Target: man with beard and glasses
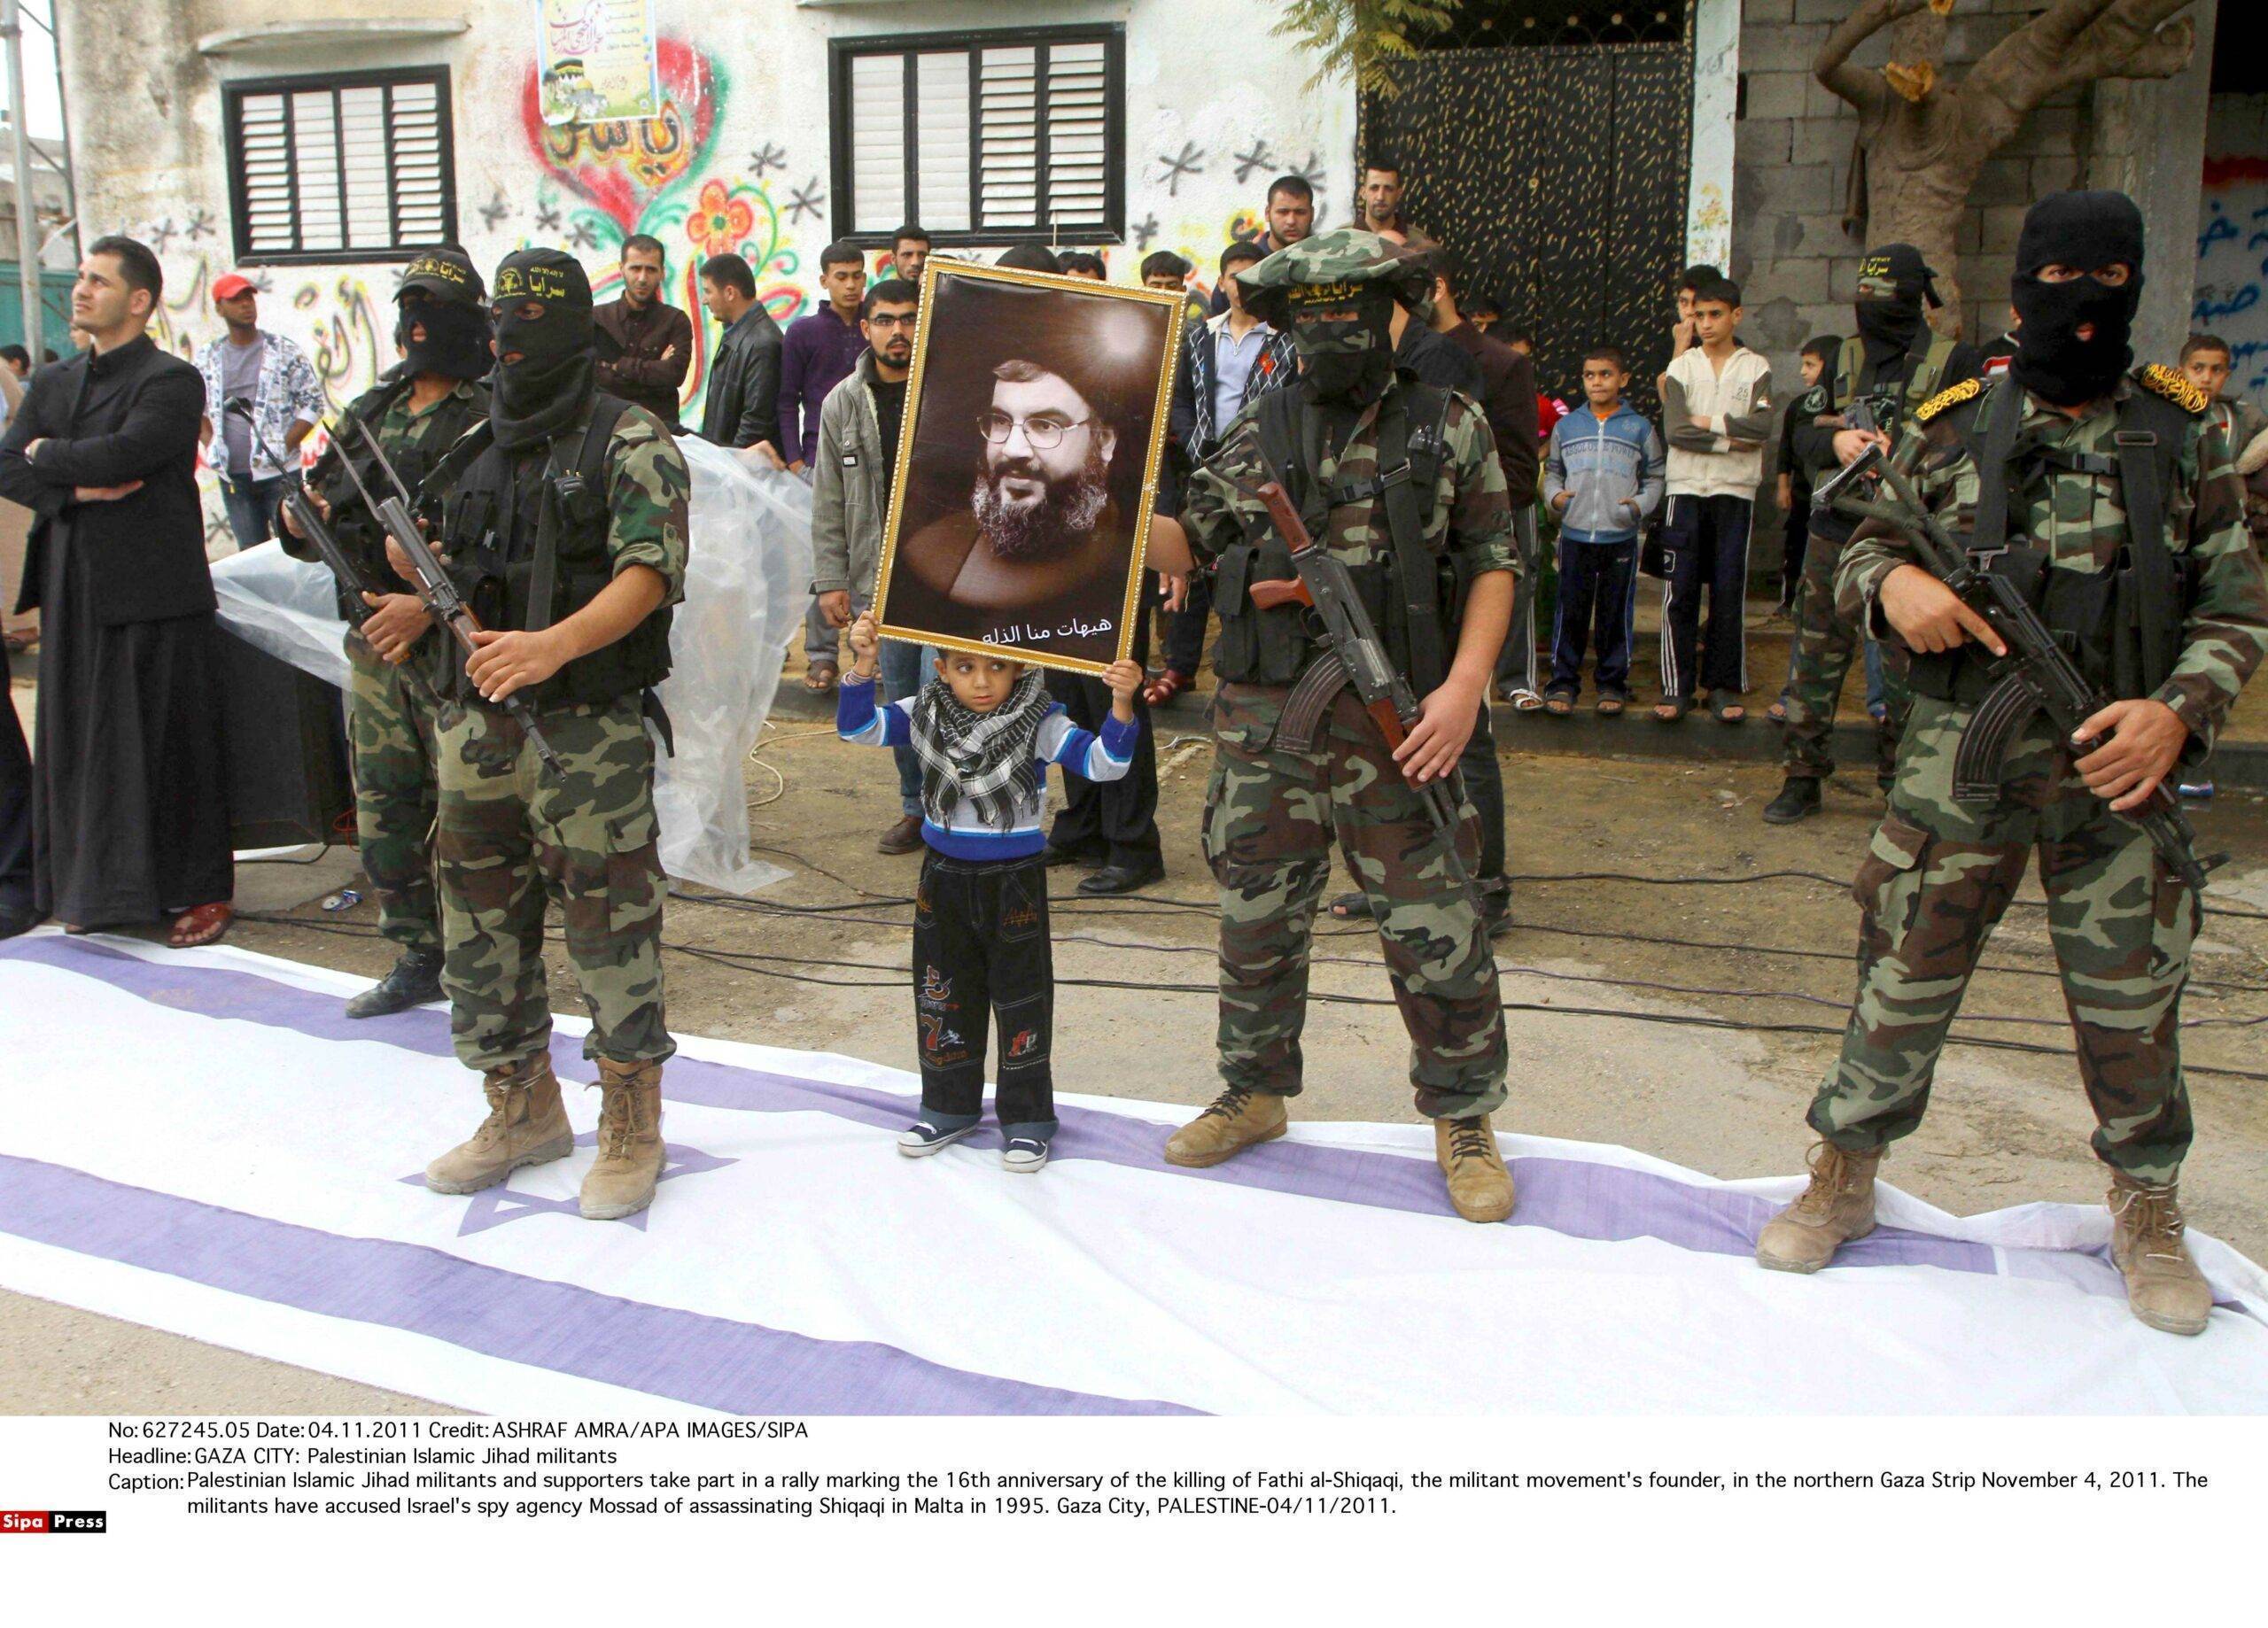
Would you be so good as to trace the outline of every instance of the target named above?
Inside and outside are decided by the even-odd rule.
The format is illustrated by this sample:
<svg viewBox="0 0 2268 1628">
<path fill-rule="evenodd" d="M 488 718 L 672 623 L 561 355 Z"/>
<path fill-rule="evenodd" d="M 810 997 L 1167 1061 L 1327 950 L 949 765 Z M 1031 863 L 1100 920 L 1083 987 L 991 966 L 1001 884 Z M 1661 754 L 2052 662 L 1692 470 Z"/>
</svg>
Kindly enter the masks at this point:
<svg viewBox="0 0 2268 1628">
<path fill-rule="evenodd" d="M 603 1089 L 596 1159 L 581 1183 L 580 1213 L 591 1219 L 625 1218 L 650 1203 L 664 1159 L 659 1113 L 662 1065 L 676 1049 L 665 1024 L 660 942 L 666 883 L 656 849 L 654 731 L 667 739 L 667 722 L 650 694 L 670 671 L 671 607 L 681 597 L 688 552 L 689 469 L 672 435 L 651 413 L 595 390 L 592 298 L 583 267 L 560 251 L 532 247 L 505 257 L 493 281 L 495 370 L 488 415 L 427 475 L 423 492 L 442 509 L 439 535 L 452 576 L 484 628 L 469 662 L 449 662 L 447 705 L 437 737 L 439 799 L 435 842 L 445 944 L 443 975 L 459 1059 L 482 1074 L 490 1112 L 472 1136 L 428 1166 L 425 1183 L 437 1193 L 468 1194 L 504 1182 L 515 1168 L 567 1157 L 575 1144 L 551 1063 L 544 936 L 547 899 L 559 900 L 566 956 L 593 1021 L 583 1047 Z M 517 694 L 528 704 L 561 764 L 555 774 L 501 702 Z"/>
<path fill-rule="evenodd" d="M 336 433 L 307 478 L 307 497 L 361 570 L 359 584 L 339 584 L 341 597 L 359 593 L 374 612 L 361 632 L 348 631 L 350 726 L 359 856 L 378 903 L 382 933 L 400 949 L 396 964 L 379 982 L 350 1000 L 346 1013 L 355 1019 L 386 1015 L 441 996 L 442 935 L 430 837 L 439 798 L 434 755 L 437 722 L 421 688 L 446 676 L 440 658 L 455 648 L 447 634 L 432 632 L 431 617 L 415 593 L 367 593 L 362 584 L 388 584 L 384 532 L 343 462 L 351 449 Z M 458 248 L 428 250 L 409 264 L 399 286 L 396 336 L 404 360 L 346 410 L 372 430 L 389 460 L 412 490 L 457 440 L 489 415 L 489 394 L 478 382 L 492 367 L 485 284 L 468 256 Z M 283 547 L 299 557 L 317 558 L 288 508 L 283 513 Z M 358 446 L 352 448 L 363 484 L 380 491 L 380 477 Z"/>
<path fill-rule="evenodd" d="M 1207 1167 L 1285 1132 L 1287 1099 L 1300 1090 L 1309 946 L 1335 837 L 1376 920 L 1394 992 L 1411 1039 L 1410 1076 L 1418 1112 L 1435 1121 L 1437 1160 L 1456 1213 L 1478 1223 L 1509 1216 L 1515 1195 L 1487 1117 L 1505 1100 L 1507 1053 L 1496 969 L 1469 872 L 1479 858 L 1477 819 L 1463 795 L 1456 854 L 1427 813 L 1419 789 L 1439 780 L 1458 788 L 1457 761 L 1480 720 L 1515 596 L 1516 541 L 1505 482 L 1480 407 L 1396 370 L 1392 334 L 1394 306 L 1414 310 L 1433 290 L 1430 272 L 1376 234 L 1346 229 L 1309 238 L 1239 273 L 1247 309 L 1292 334 L 1303 372 L 1296 385 L 1258 397 L 1227 430 L 1219 451 L 1191 477 L 1182 520 L 1193 552 L 1215 574 L 1216 750 L 1201 841 L 1220 890 L 1219 1097 L 1167 1143 L 1169 1162 Z M 1392 661 L 1419 699 L 1420 713 L 1394 750 L 1351 686 L 1325 693 L 1310 732 L 1291 700 L 1324 652 L 1313 620 L 1294 603 L 1263 609 L 1250 597 L 1254 585 L 1296 578 L 1289 547 L 1255 492 L 1267 481 L 1281 483 L 1317 543 L 1346 566 Z"/>
<path fill-rule="evenodd" d="M 934 593 L 936 603 L 923 607 L 925 632 L 1006 646 L 1031 644 L 1038 632 L 1052 647 L 1107 660 L 1115 653 L 1125 590 L 1128 524 L 1111 499 L 1110 473 L 1120 439 L 1105 396 L 1068 377 L 1071 362 L 1051 355 L 1047 363 L 1014 356 L 994 367 L 991 401 L 972 425 L 976 460 L 967 505 L 924 525 L 900 547 L 898 563 Z"/>
<path fill-rule="evenodd" d="M 1809 486 L 1820 484 L 1875 445 L 1885 446 L 1908 415 L 1945 389 L 1978 376 L 1983 363 L 1974 346 L 1934 332 L 1927 326 L 1925 306 L 1939 306 L 1931 270 L 1913 245 L 1893 243 L 1871 250 L 1860 261 L 1853 335 L 1840 338 L 1822 399 L 1807 396 L 1788 436 Z M 1790 672 L 1783 694 L 1783 787 L 1762 812 L 1767 824 L 1791 824 L 1820 811 L 1822 780 L 1832 772 L 1831 733 L 1846 674 L 1864 640 L 1863 631 L 1837 611 L 1835 585 L 1839 562 L 1855 523 L 1829 508 L 1817 508 L 1787 521 L 1810 527 L 1796 600 L 1797 627 Z M 1884 663 L 1886 710 L 1876 733 L 1878 783 L 1887 791 L 1908 705 L 1892 661 Z M 1872 433 L 1851 425 L 1853 405 L 1864 402 L 1879 427 Z"/>
<path fill-rule="evenodd" d="M 2124 193 L 2079 190 L 2050 196 L 2030 209 L 2021 230 L 2011 293 L 2022 320 L 2010 376 L 1990 386 L 1965 381 L 1918 408 L 1905 433 L 1925 438 L 1916 486 L 1982 569 L 2013 577 L 2096 687 L 2117 697 L 2063 740 L 2035 713 L 2011 731 L 1999 764 L 1961 767 L 1998 779 L 1984 797 L 1956 786 L 1955 758 L 1980 701 L 1999 676 L 1976 646 L 2003 655 L 2001 640 L 1888 527 L 1865 521 L 1845 549 L 1836 584 L 1844 615 L 1912 651 L 1913 707 L 1885 817 L 1853 885 L 1863 911 L 1860 987 L 1838 1060 L 1811 1104 L 1812 1179 L 1803 1197 L 1761 1230 L 1756 1256 L 1767 1268 L 1811 1273 L 1874 1228 L 1876 1171 L 1890 1143 L 1919 1128 L 1942 1047 L 1971 974 L 2035 848 L 2083 1081 L 2098 1121 L 2093 1151 L 2110 1168 L 2111 1250 L 2137 1318 L 2163 1331 L 2196 1335 L 2207 1327 L 2214 1294 L 2186 1252 L 2176 1182 L 2193 1130 L 2179 1056 L 2180 998 L 2201 903 L 2121 813 L 2140 808 L 2179 766 L 2200 761 L 2268 646 L 2268 583 L 2249 539 L 2231 454 L 2202 392 L 2162 365 L 2129 376 L 2131 329 L 2143 284 L 2144 220 Z"/>
<path fill-rule="evenodd" d="M 861 329 L 869 347 L 822 405 L 812 491 L 813 585 L 821 612 L 832 629 L 845 629 L 871 607 L 898 460 L 919 302 L 918 286 L 893 277 L 875 284 L 865 295 Z M 911 853 L 921 848 L 921 763 L 910 745 L 895 748 L 902 815 L 877 841 L 878 850 L 893 856 Z M 921 646 L 891 639 L 881 645 L 878 671 L 887 705 L 916 694 L 925 681 Z"/>
</svg>

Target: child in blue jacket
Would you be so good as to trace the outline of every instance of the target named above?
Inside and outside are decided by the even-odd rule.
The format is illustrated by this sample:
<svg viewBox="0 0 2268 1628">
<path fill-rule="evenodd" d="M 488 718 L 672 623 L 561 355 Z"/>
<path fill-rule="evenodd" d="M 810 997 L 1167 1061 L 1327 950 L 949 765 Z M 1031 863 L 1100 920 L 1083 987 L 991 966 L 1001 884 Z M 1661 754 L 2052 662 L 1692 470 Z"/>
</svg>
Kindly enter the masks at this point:
<svg viewBox="0 0 2268 1628">
<path fill-rule="evenodd" d="M 1551 430 L 1544 461 L 1543 500 L 1560 524 L 1552 673 L 1545 693 L 1547 711 L 1558 716 L 1569 715 L 1581 691 L 1581 669 L 1588 640 L 1596 632 L 1597 710 L 1607 717 L 1621 714 L 1627 703 L 1639 535 L 1643 522 L 1661 504 L 1666 482 L 1666 453 L 1655 427 L 1621 399 L 1628 377 L 1624 355 L 1616 346 L 1594 347 L 1582 360 L 1582 380 L 1588 406 L 1563 417 Z"/>
<path fill-rule="evenodd" d="M 1029 1174 L 1045 1166 L 1056 1128 L 1050 1065 L 1053 983 L 1043 824 L 1048 764 L 1098 782 L 1122 779 L 1131 765 L 1138 730 L 1131 699 L 1144 675 L 1137 663 L 1119 661 L 1102 674 L 1113 703 L 1099 733 L 1076 727 L 1046 691 L 1042 669 L 990 653 L 946 650 L 936 659 L 936 675 L 916 694 L 875 709 L 879 638 L 871 612 L 850 628 L 853 663 L 838 692 L 838 734 L 855 744 L 912 747 L 921 764 L 924 860 L 917 891 L 913 957 L 923 1112 L 897 1142 L 901 1154 L 924 1157 L 968 1136 L 981 1122 L 989 1022 L 997 1015 L 1001 1050 L 996 1101 L 1007 1170 Z"/>
</svg>

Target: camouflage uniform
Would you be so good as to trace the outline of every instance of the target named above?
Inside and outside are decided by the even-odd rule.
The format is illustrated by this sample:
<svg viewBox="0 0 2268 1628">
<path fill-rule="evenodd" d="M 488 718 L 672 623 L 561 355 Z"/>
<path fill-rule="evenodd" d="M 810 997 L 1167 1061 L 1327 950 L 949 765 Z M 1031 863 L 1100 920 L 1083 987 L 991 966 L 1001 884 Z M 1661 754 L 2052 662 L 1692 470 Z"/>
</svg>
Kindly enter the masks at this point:
<svg viewBox="0 0 2268 1628">
<path fill-rule="evenodd" d="M 1419 1112 L 1441 1120 L 1489 1113 L 1505 1098 L 1506 1050 L 1496 968 L 1475 903 L 1448 870 L 1441 838 L 1352 690 L 1341 692 L 1309 752 L 1293 752 L 1273 742 L 1289 687 L 1223 682 L 1214 704 L 1216 753 L 1203 824 L 1203 849 L 1221 889 L 1219 1066 L 1226 1082 L 1291 1096 L 1301 1089 L 1301 1050 L 1312 923 L 1328 874 L 1333 833 L 1377 919 L 1391 981 L 1412 1040 L 1411 1077 Z M 1481 410 L 1463 396 L 1451 396 L 1426 540 L 1465 577 L 1516 570 L 1514 526 L 1503 478 Z M 1232 423 L 1217 454 L 1192 477 L 1181 518 L 1200 560 L 1208 563 L 1265 517 L 1253 490 L 1271 477 L 1260 448 L 1255 407 Z M 1374 499 L 1333 508 L 1322 542 L 1351 567 L 1390 561 L 1393 549 L 1382 501 Z M 1312 473 L 1319 487 L 1363 480 L 1378 473 L 1372 415 L 1365 414 L 1340 453 Z M 1467 804 L 1459 849 L 1469 870 L 1478 856 L 1478 824 Z"/>
<path fill-rule="evenodd" d="M 1996 803 L 1967 806 L 1953 801 L 1952 764 L 1969 709 L 1922 695 L 1899 752 L 1896 784 L 1853 889 L 1864 911 L 1859 989 L 1842 1052 L 1809 1111 L 1813 1128 L 1846 1153 L 1875 1151 L 1919 1125 L 1938 1054 L 1969 977 L 2035 847 L 2085 1088 L 2100 1120 L 2093 1147 L 2113 1168 L 2141 1182 L 2171 1183 L 2189 1143 L 2192 1125 L 2179 1058 L 2179 999 L 2199 917 L 2196 899 L 2159 864 L 2147 838 L 2084 786 L 2067 747 L 2036 719 L 2011 742 Z M 2268 645 L 2268 586 L 2245 531 L 2242 500 L 2225 440 L 2209 417 L 2195 416 L 2186 430 L 2166 500 L 2166 544 L 2198 582 L 2178 663 L 2157 695 L 2193 732 L 2185 758 L 2200 757 Z M 2029 475 L 2009 507 L 2008 530 L 2049 552 L 2054 569 L 2100 573 L 2117 560 L 2127 531 L 2117 477 L 2073 472 L 2039 463 L 2037 453 L 2111 454 L 2117 415 L 2108 402 L 2078 423 L 2029 400 L 2011 461 Z M 1979 487 L 1974 456 L 1955 433 L 1977 410 L 1973 401 L 1926 419 L 1932 450 L 1916 485 L 1957 536 L 1968 530 Z M 1884 578 L 1913 556 L 1901 539 L 1861 533 L 1845 550 L 1837 585 L 1843 615 L 1881 632 L 1874 603 Z M 2117 401 L 2139 387 L 2122 380 Z"/>
<path fill-rule="evenodd" d="M 350 665 L 349 719 L 360 857 L 379 905 L 382 933 L 405 950 L 438 955 L 442 946 L 430 845 L 438 798 L 433 754 L 436 721 L 416 691 L 350 627 L 344 643 Z M 487 411 L 487 393 L 479 384 L 461 381 L 447 395 L 414 412 L 406 389 L 391 390 L 370 424 L 391 461 L 412 482 Z M 365 566 L 366 578 L 387 593 L 406 591 L 384 563 L 382 534 L 363 507 L 346 472 L 333 466 L 315 470 L 315 487 L 331 508 L 334 534 Z M 446 632 L 429 631 L 413 648 L 406 665 L 437 680 Z M 360 401 L 350 411 L 369 410 Z"/>
<path fill-rule="evenodd" d="M 665 880 L 658 857 L 653 795 L 654 751 L 635 691 L 604 703 L 541 707 L 538 722 L 566 766 L 563 781 L 548 777 L 518 725 L 501 709 L 473 699 L 439 731 L 439 802 L 436 844 L 445 938 L 444 986 L 451 1000 L 456 1053 L 469 1067 L 490 1071 L 546 1051 L 552 1027 L 541 947 L 547 897 L 560 900 L 568 957 L 594 1024 L 583 1051 L 624 1063 L 662 1062 L 675 1050 L 664 1020 L 660 950 Z M 688 469 L 668 431 L 648 413 L 633 407 L 618 422 L 605 450 L 606 547 L 613 572 L 644 564 L 665 580 L 664 606 L 680 600 L 687 555 Z"/>
</svg>

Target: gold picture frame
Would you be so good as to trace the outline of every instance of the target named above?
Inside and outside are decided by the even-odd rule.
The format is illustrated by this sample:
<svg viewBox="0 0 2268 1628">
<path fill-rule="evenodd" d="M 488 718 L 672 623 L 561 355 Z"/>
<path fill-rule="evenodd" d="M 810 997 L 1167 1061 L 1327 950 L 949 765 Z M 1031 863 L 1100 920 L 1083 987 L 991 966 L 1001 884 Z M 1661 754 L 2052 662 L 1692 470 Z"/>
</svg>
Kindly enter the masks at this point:
<svg viewBox="0 0 2268 1628">
<path fill-rule="evenodd" d="M 1149 535 L 1169 419 L 1175 366 L 1182 339 L 1185 298 L 1178 292 L 1106 283 L 1077 277 L 935 258 L 922 269 L 921 299 L 874 599 L 874 613 L 881 635 L 944 649 L 1004 655 L 1045 667 L 1097 675 L 1130 652 L 1143 590 Z M 979 290 L 998 285 L 1060 291 L 1068 302 L 1054 310 L 1065 321 L 1079 300 L 1104 302 L 1115 312 L 1143 305 L 1156 310 L 1162 337 L 1153 379 L 1146 362 L 1121 364 L 1120 374 L 1149 385 L 1146 396 L 1122 390 L 1122 406 L 1146 399 L 1147 411 L 1122 592 L 1116 601 L 1115 652 L 1104 660 L 1094 648 L 1099 628 L 1053 629 L 1087 647 L 1081 651 L 1045 647 L 1051 632 L 1024 624 L 1037 636 L 1029 642 L 997 642 L 948 625 L 921 626 L 922 618 L 942 623 L 941 607 L 965 617 L 970 609 L 927 580 L 909 590 L 913 573 L 901 577 L 909 512 L 917 517 L 916 537 L 957 512 L 931 498 L 945 471 L 924 468 L 925 457 L 946 462 L 955 454 L 934 434 L 925 454 L 921 427 L 925 410 L 936 415 L 948 397 L 968 395 L 971 368 L 986 375 L 1014 354 L 996 331 L 981 343 L 933 315 L 961 284 Z M 959 353 L 940 358 L 930 342 L 941 330 Z M 972 447 L 959 478 L 965 488 L 979 454 Z M 1091 381 L 1066 379 L 1073 389 L 1091 399 Z M 1113 314 L 1106 326 L 1126 329 L 1126 319 Z M 1060 355 L 1067 344 L 1060 335 L 1049 343 Z M 947 368 L 957 370 L 949 387 L 944 384 Z"/>
</svg>

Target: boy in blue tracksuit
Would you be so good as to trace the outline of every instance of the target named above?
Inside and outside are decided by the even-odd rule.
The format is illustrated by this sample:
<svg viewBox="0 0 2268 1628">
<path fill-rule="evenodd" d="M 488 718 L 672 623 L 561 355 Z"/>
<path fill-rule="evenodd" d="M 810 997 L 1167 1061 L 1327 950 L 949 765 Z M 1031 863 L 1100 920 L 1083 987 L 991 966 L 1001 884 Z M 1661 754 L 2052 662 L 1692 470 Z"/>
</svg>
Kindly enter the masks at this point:
<svg viewBox="0 0 2268 1628">
<path fill-rule="evenodd" d="M 1144 675 L 1138 663 L 1120 661 L 1102 674 L 1113 704 L 1098 733 L 1076 727 L 1045 689 L 1042 670 L 999 655 L 947 650 L 936 660 L 936 675 L 916 694 L 875 708 L 879 638 L 871 612 L 849 630 L 854 665 L 841 681 L 837 733 L 851 743 L 912 748 L 921 764 L 924 861 L 917 892 L 913 961 L 923 1112 L 897 1143 L 907 1157 L 928 1156 L 972 1133 L 982 1118 L 988 1025 L 997 1013 L 1001 1050 L 996 1103 L 1007 1169 L 1029 1174 L 1045 1164 L 1055 1127 L 1051 1074 L 1052 976 L 1043 822 L 1048 764 L 1098 782 L 1119 779 L 1129 771 L 1139 731 L 1131 699 Z"/>
<path fill-rule="evenodd" d="M 1660 503 L 1665 491 L 1666 453 L 1654 426 L 1621 399 L 1628 379 L 1623 353 L 1612 345 L 1600 345 L 1588 352 L 1581 367 L 1588 407 L 1564 416 L 1552 429 L 1544 461 L 1543 500 L 1560 524 L 1552 674 L 1546 690 L 1546 710 L 1563 717 L 1571 712 L 1581 688 L 1581 669 L 1587 642 L 1596 626 L 1597 710 L 1605 716 L 1619 715 L 1627 704 L 1639 531 Z"/>
</svg>

